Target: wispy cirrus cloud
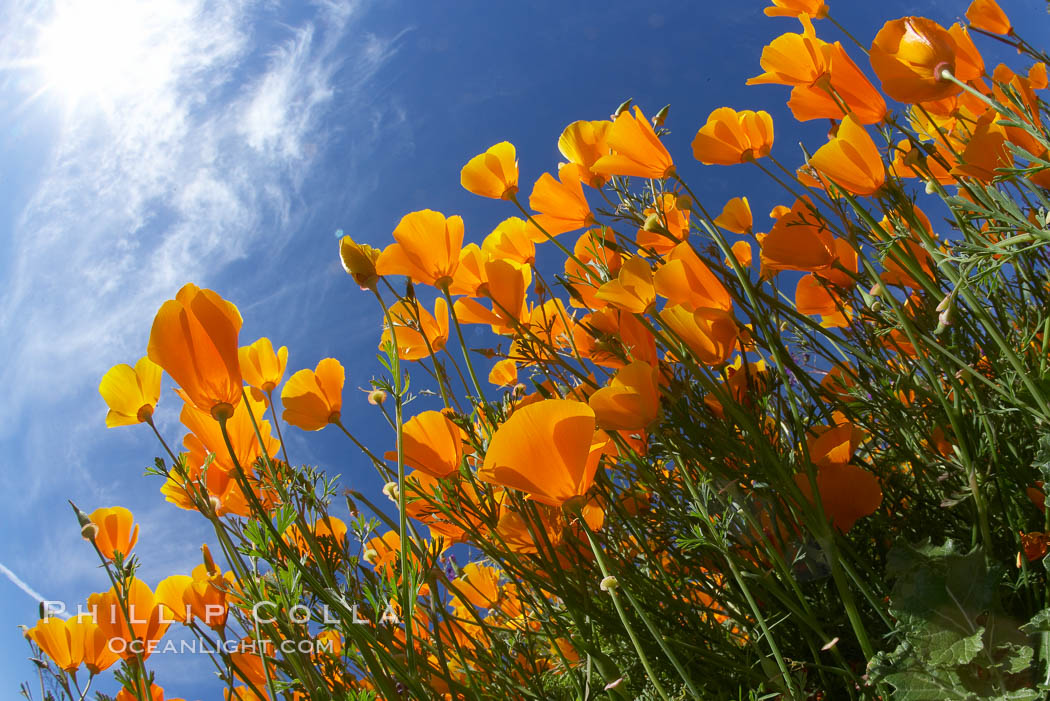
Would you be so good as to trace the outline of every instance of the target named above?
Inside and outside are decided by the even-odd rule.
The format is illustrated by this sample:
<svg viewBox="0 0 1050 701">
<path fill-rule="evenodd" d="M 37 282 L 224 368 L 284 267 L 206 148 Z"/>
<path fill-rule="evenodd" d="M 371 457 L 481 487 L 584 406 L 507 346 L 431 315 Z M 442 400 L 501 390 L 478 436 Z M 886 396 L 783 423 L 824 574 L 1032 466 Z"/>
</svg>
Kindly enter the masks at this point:
<svg viewBox="0 0 1050 701">
<path fill-rule="evenodd" d="M 7 283 L 0 291 L 0 377 L 7 394 L 0 408 L 0 441 L 19 444 L 7 455 L 47 466 L 46 470 L 4 470 L 0 486 L 24 494 L 29 505 L 51 479 L 75 479 L 103 493 L 108 487 L 92 481 L 76 449 L 62 448 L 98 430 L 97 413 L 84 410 L 99 376 L 111 363 L 141 356 L 153 311 L 185 281 L 204 283 L 261 249 L 278 250 L 294 237 L 300 189 L 327 145 L 325 118 L 332 106 L 370 81 L 391 56 L 397 41 L 359 32 L 362 3 L 329 1 L 314 4 L 287 23 L 270 4 L 245 1 L 156 0 L 141 25 L 150 54 L 130 58 L 150 62 L 149 72 L 132 71 L 136 88 L 93 97 L 86 94 L 55 126 L 52 145 L 29 200 L 19 207 L 11 236 Z M 56 443 L 30 423 L 50 409 L 60 408 L 67 441 Z M 34 4 L 25 3 L 8 26 L 46 28 L 51 20 Z M 23 110 L 26 119 L 37 109 L 54 114 L 62 96 L 43 94 Z M 17 49 L 25 54 L 20 64 L 32 65 L 34 45 L 22 37 Z"/>
</svg>

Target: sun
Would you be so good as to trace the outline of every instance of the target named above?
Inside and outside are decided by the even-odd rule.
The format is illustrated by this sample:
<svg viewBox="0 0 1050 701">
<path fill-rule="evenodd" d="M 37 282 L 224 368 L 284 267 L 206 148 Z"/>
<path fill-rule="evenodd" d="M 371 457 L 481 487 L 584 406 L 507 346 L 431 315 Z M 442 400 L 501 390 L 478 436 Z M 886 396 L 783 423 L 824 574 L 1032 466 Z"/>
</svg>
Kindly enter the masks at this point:
<svg viewBox="0 0 1050 701">
<path fill-rule="evenodd" d="M 43 80 L 42 90 L 60 96 L 70 108 L 90 98 L 104 108 L 111 108 L 122 98 L 135 93 L 157 78 L 158 62 L 149 49 L 158 29 L 149 11 L 150 3 L 132 2 L 125 0 L 57 0 L 51 20 L 41 27 L 38 37 L 35 61 Z"/>
</svg>

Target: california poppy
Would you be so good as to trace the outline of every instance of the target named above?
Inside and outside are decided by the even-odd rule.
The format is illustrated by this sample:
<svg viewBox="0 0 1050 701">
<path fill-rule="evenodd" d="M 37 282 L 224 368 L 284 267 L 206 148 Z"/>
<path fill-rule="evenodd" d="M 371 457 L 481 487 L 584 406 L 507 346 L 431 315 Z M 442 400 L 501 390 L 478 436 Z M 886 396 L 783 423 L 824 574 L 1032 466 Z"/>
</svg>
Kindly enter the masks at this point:
<svg viewBox="0 0 1050 701">
<path fill-rule="evenodd" d="M 105 558 L 113 560 L 118 551 L 126 558 L 137 542 L 139 530 L 138 525 L 133 523 L 133 515 L 129 510 L 123 507 L 98 508 L 90 514 L 91 521 L 98 529 L 93 541 Z"/>
<path fill-rule="evenodd" d="M 533 264 L 536 255 L 534 227 L 530 227 L 525 221 L 518 217 L 510 217 L 499 224 L 484 240 L 481 247 L 482 253 L 490 258 L 498 258 L 525 265 Z M 472 297 L 476 292 L 469 293 Z M 461 254 L 461 266 L 463 259 Z"/>
<path fill-rule="evenodd" d="M 607 439 L 595 430 L 595 414 L 587 404 L 573 400 L 546 399 L 517 410 L 494 432 L 478 477 L 482 480 L 527 492 L 531 499 L 557 507 L 570 499 L 585 494 L 591 486 L 600 459 L 607 445 Z"/>
<path fill-rule="evenodd" d="M 83 660 L 83 645 L 82 638 L 71 631 L 67 620 L 54 616 L 39 620 L 35 626 L 27 630 L 25 634 L 30 639 L 60 668 L 67 673 L 71 673 L 78 669 Z"/>
<path fill-rule="evenodd" d="M 160 395 L 162 369 L 147 357 L 142 357 L 133 368 L 125 364 L 114 365 L 103 377 L 98 390 L 110 409 L 106 418 L 107 427 L 123 426 L 150 421 Z"/>
<path fill-rule="evenodd" d="M 799 85 L 793 88 L 788 105 L 797 121 L 805 121 L 816 119 L 840 119 L 846 114 L 851 114 L 860 124 L 873 124 L 883 120 L 888 112 L 885 100 L 848 54 L 839 41 L 832 44 L 824 43 L 822 48 L 828 68 L 826 76 L 812 85 Z"/>
<path fill-rule="evenodd" d="M 490 324 L 494 333 L 511 333 L 527 316 L 526 296 L 531 279 L 531 268 L 500 259 L 493 259 L 484 263 L 485 281 L 477 292 L 492 300 L 492 310 L 488 310 L 475 299 L 463 298 L 456 301 L 453 309 L 460 323 L 483 323 Z"/>
<path fill-rule="evenodd" d="M 812 272 L 829 271 L 837 259 L 834 238 L 814 212 L 809 200 L 800 198 L 786 214 L 782 214 L 770 232 L 761 242 L 761 260 L 763 275 L 784 270 L 796 270 Z"/>
<path fill-rule="evenodd" d="M 973 27 L 995 34 L 1006 35 L 1013 33 L 1012 25 L 1009 19 L 995 0 L 973 0 L 966 12 L 966 16 Z"/>
<path fill-rule="evenodd" d="M 214 292 L 189 283 L 179 289 L 175 299 L 166 301 L 157 313 L 152 326 L 148 347 L 148 357 L 168 373 L 194 404 L 217 419 L 229 416 L 242 397 L 242 381 L 238 355 L 238 336 L 242 320 L 237 308 Z"/>
<path fill-rule="evenodd" d="M 706 365 L 720 365 L 727 361 L 737 347 L 740 334 L 740 330 L 731 313 L 718 309 L 704 308 L 692 310 L 680 304 L 666 307 L 660 313 L 660 319 L 686 346 L 697 360 Z"/>
<path fill-rule="evenodd" d="M 605 301 L 622 310 L 639 314 L 647 312 L 655 301 L 656 294 L 653 281 L 653 273 L 648 262 L 640 256 L 631 258 L 623 264 L 616 278 L 604 283 L 596 293 L 597 298 Z"/>
<path fill-rule="evenodd" d="M 628 109 L 617 116 L 606 136 L 606 144 L 612 150 L 611 154 L 600 157 L 591 167 L 591 171 L 599 175 L 608 176 L 616 175 L 660 179 L 672 176 L 675 172 L 672 158 L 667 150 L 640 109 L 635 106 L 633 115 Z"/>
<path fill-rule="evenodd" d="M 600 188 L 608 178 L 597 173 L 592 168 L 599 158 L 608 155 L 609 150 L 605 140 L 612 125 L 610 120 L 589 121 L 581 120 L 572 123 L 564 129 L 558 141 L 558 149 L 568 162 L 578 165 L 585 174 L 582 180 L 591 187 Z"/>
<path fill-rule="evenodd" d="M 691 309 L 710 308 L 726 311 L 732 309 L 732 299 L 724 286 L 711 270 L 696 254 L 688 243 L 682 243 L 677 246 L 667 255 L 665 264 L 656 271 L 654 278 L 656 292 L 667 299 L 670 305 L 684 305 Z"/>
<path fill-rule="evenodd" d="M 660 409 L 659 369 L 643 361 L 635 361 L 620 369 L 607 386 L 596 391 L 588 398 L 588 404 L 594 412 L 597 424 L 602 429 L 627 431 L 645 429 L 658 418 Z"/>
<path fill-rule="evenodd" d="M 457 267 L 464 234 L 463 219 L 458 216 L 445 217 L 442 213 L 428 209 L 409 213 L 402 218 L 392 234 L 396 242 L 386 247 L 376 261 L 376 270 L 379 275 L 407 275 L 414 283 L 431 285 L 443 290 L 451 283 Z"/>
<path fill-rule="evenodd" d="M 719 216 L 713 222 L 726 230 L 738 234 L 744 234 L 751 233 L 753 226 L 753 219 L 747 197 L 735 197 L 727 202 Z"/>
<path fill-rule="evenodd" d="M 505 141 L 494 145 L 470 160 L 461 170 L 461 184 L 467 191 L 481 196 L 499 199 L 512 199 L 518 191 L 518 165 L 515 148 L 511 143 Z"/>
<path fill-rule="evenodd" d="M 228 471 L 234 469 L 234 459 L 247 473 L 252 474 L 254 464 L 262 455 L 256 433 L 256 426 L 263 440 L 263 445 L 268 456 L 274 456 L 280 449 L 280 442 L 272 436 L 270 423 L 263 418 L 266 408 L 264 401 L 249 397 L 248 401 L 240 403 L 226 422 L 226 438 L 218 424 L 190 403 L 185 403 L 180 414 L 180 422 L 192 433 L 184 439 L 184 445 L 192 452 L 196 450 L 203 454 L 213 453 L 215 466 Z M 226 444 L 227 437 L 233 450 L 232 458 Z"/>
<path fill-rule="evenodd" d="M 500 570 L 494 567 L 478 563 L 469 563 L 464 567 L 461 575 L 453 581 L 457 593 L 475 606 L 481 608 L 491 608 L 498 602 L 500 591 L 499 584 Z"/>
<path fill-rule="evenodd" d="M 802 14 L 803 33 L 785 33 L 776 38 L 762 50 L 760 64 L 765 72 L 748 80 L 746 85 L 767 84 L 778 84 L 792 86 L 811 86 L 826 75 L 830 69 L 828 58 L 824 50 L 825 42 L 816 37 L 812 24 L 808 16 Z"/>
<path fill-rule="evenodd" d="M 281 399 L 284 407 L 283 420 L 304 430 L 314 431 L 323 428 L 330 423 L 339 422 L 342 400 L 342 393 L 345 375 L 342 365 L 336 359 L 326 358 L 320 361 L 315 370 L 303 369 L 291 376 L 282 390 Z"/>
<path fill-rule="evenodd" d="M 464 451 L 462 430 L 440 411 L 424 411 L 412 418 L 403 425 L 403 451 L 405 464 L 417 470 L 437 478 L 443 478 L 457 471 L 462 460 Z M 385 454 L 386 459 L 395 461 L 397 454 L 392 451 Z"/>
<path fill-rule="evenodd" d="M 504 387 L 512 385 L 516 383 L 518 378 L 517 365 L 516 361 L 510 358 L 506 358 L 495 363 L 488 376 L 488 381 L 493 384 Z"/>
<path fill-rule="evenodd" d="M 817 19 L 826 18 L 829 7 L 821 0 L 771 0 L 773 5 L 764 9 L 764 14 L 771 17 L 798 17 L 807 16 Z"/>
<path fill-rule="evenodd" d="M 267 338 L 263 337 L 248 346 L 239 348 L 239 359 L 243 377 L 247 384 L 268 394 L 274 390 L 281 382 L 287 363 L 288 351 L 287 346 L 283 346 L 275 353 L 271 341 Z"/>
<path fill-rule="evenodd" d="M 871 47 L 869 56 L 871 64 L 887 95 L 902 103 L 915 103 L 941 99 L 960 93 L 962 88 L 943 78 L 942 73 L 946 70 L 954 74 L 956 61 L 954 43 L 947 30 L 934 21 L 921 17 L 906 17 L 886 23 L 876 36 Z"/>
<path fill-rule="evenodd" d="M 774 135 L 772 119 L 768 112 L 746 110 L 739 112 L 728 107 L 721 107 L 712 112 L 704 126 L 700 128 L 692 143 L 693 154 L 696 159 L 705 164 L 731 165 L 750 161 L 770 155 Z"/>
<path fill-rule="evenodd" d="M 393 322 L 393 335 L 396 340 L 398 356 L 405 360 L 416 360 L 428 357 L 433 353 L 437 353 L 445 347 L 449 333 L 448 304 L 442 296 L 435 299 L 433 315 L 418 303 L 401 300 L 390 307 L 389 314 Z M 381 350 L 391 342 L 391 329 L 385 325 L 380 344 Z"/>
<path fill-rule="evenodd" d="M 362 289 L 374 289 L 378 281 L 378 275 L 376 269 L 376 264 L 381 252 L 369 245 L 357 243 L 347 234 L 340 240 L 340 257 L 344 268 Z"/>
<path fill-rule="evenodd" d="M 138 652 L 144 659 L 148 658 L 156 641 L 160 640 L 168 628 L 170 620 L 161 604 L 147 585 L 136 577 L 126 582 L 126 608 L 122 605 L 120 595 L 111 588 L 106 592 L 89 596 L 88 605 L 94 613 L 98 625 L 111 641 L 111 648 L 125 660 L 134 658 Z M 113 640 L 123 641 L 114 646 Z"/>
<path fill-rule="evenodd" d="M 856 195 L 866 196 L 876 193 L 885 182 L 885 168 L 880 154 L 873 140 L 864 128 L 849 114 L 842 121 L 835 136 L 810 157 L 809 163 L 843 189 Z"/>
<path fill-rule="evenodd" d="M 580 177 L 585 175 L 578 165 L 565 163 L 559 168 L 557 181 L 548 173 L 544 173 L 535 184 L 529 198 L 530 207 L 540 213 L 533 216 L 532 222 L 548 235 L 552 236 L 593 225 L 595 221 L 583 192 Z"/>
</svg>

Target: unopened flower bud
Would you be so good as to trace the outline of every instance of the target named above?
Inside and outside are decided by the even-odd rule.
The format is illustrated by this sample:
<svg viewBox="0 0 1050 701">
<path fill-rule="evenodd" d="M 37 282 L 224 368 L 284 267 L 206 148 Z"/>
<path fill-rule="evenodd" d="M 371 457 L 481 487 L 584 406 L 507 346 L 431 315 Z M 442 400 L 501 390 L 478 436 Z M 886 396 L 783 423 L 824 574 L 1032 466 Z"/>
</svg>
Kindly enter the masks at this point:
<svg viewBox="0 0 1050 701">
<path fill-rule="evenodd" d="M 692 210 L 693 204 L 693 199 L 688 195 L 680 194 L 676 197 L 675 204 L 676 208 L 683 211 L 688 210 Z"/>
<path fill-rule="evenodd" d="M 367 396 L 368 403 L 374 406 L 379 406 L 383 404 L 387 397 L 387 393 L 383 390 L 377 388 L 370 391 Z"/>
<path fill-rule="evenodd" d="M 929 195 L 936 193 L 937 189 L 937 183 L 932 180 L 926 182 L 925 189 L 925 193 Z"/>
<path fill-rule="evenodd" d="M 602 592 L 609 592 L 616 589 L 619 585 L 616 577 L 610 575 L 603 578 L 599 585 Z"/>
<path fill-rule="evenodd" d="M 217 515 L 221 508 L 222 504 L 219 498 L 214 495 L 210 495 L 208 500 L 211 511 Z"/>
<path fill-rule="evenodd" d="M 377 550 L 369 548 L 364 551 L 362 557 L 364 561 L 370 563 L 368 564 L 373 564 L 377 561 L 379 556 Z"/>
<path fill-rule="evenodd" d="M 213 577 L 219 575 L 220 571 L 213 559 L 207 544 L 202 544 L 201 549 L 202 550 L 203 562 L 209 575 Z"/>
<path fill-rule="evenodd" d="M 869 294 L 874 297 L 879 297 L 883 295 L 886 290 L 881 282 L 877 283 L 870 289 Z"/>
<path fill-rule="evenodd" d="M 951 303 L 952 297 L 951 293 L 942 299 L 936 307 L 936 311 L 940 313 L 948 309 Z"/>
<path fill-rule="evenodd" d="M 653 213 L 647 217 L 642 228 L 648 232 L 653 232 L 653 233 L 662 231 L 664 228 L 658 213 Z"/>
<path fill-rule="evenodd" d="M 614 120 L 622 113 L 630 109 L 631 103 L 632 105 L 633 98 L 628 98 L 627 100 L 620 104 L 612 114 L 610 118 Z"/>
<path fill-rule="evenodd" d="M 382 489 L 384 495 L 393 502 L 397 503 L 399 500 L 399 491 L 397 482 L 387 482 Z"/>
<path fill-rule="evenodd" d="M 652 119 L 653 127 L 659 127 L 663 125 L 669 112 L 670 104 L 668 104 L 661 109 Z"/>
<path fill-rule="evenodd" d="M 89 522 L 81 527 L 81 535 L 85 540 L 92 541 L 96 538 L 99 532 L 99 528 L 96 524 Z"/>
</svg>

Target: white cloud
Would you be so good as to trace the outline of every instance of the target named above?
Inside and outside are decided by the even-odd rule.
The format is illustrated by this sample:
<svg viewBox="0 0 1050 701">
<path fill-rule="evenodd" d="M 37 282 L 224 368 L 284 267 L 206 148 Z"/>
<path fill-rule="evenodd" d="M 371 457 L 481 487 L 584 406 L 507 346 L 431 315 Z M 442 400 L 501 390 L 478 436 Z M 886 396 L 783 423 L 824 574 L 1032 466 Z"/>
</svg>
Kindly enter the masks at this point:
<svg viewBox="0 0 1050 701">
<path fill-rule="evenodd" d="M 135 71 L 135 88 L 101 96 L 82 95 L 57 127 L 50 153 L 42 154 L 41 179 L 14 224 L 8 280 L 0 290 L 0 376 L 6 399 L 0 405 L 0 440 L 12 441 L 51 412 L 62 411 L 30 446 L 21 440 L 24 456 L 40 467 L 30 470 L 4 470 L 0 486 L 25 495 L 16 508 L 26 509 L 49 483 L 68 478 L 91 491 L 102 490 L 83 463 L 82 451 L 69 443 L 102 430 L 95 392 L 98 377 L 114 362 L 132 362 L 144 352 L 152 313 L 186 281 L 209 284 L 229 265 L 289 241 L 300 189 L 326 143 L 324 119 L 334 100 L 365 85 L 390 57 L 395 41 L 351 34 L 357 3 L 328 1 L 312 6 L 313 13 L 267 45 L 260 45 L 259 18 L 272 21 L 272 8 L 244 1 L 154 0 L 148 17 L 149 70 Z M 0 45 L 20 31 L 15 47 L 30 64 L 34 45 L 24 38 L 25 28 L 47 25 L 36 3 L 16 8 Z M 57 107 L 62 96 L 45 94 L 26 107 L 23 116 Z M 353 61 L 352 80 L 337 86 L 334 75 L 346 61 Z M 26 98 L 37 89 L 23 75 L 21 89 Z"/>
</svg>

